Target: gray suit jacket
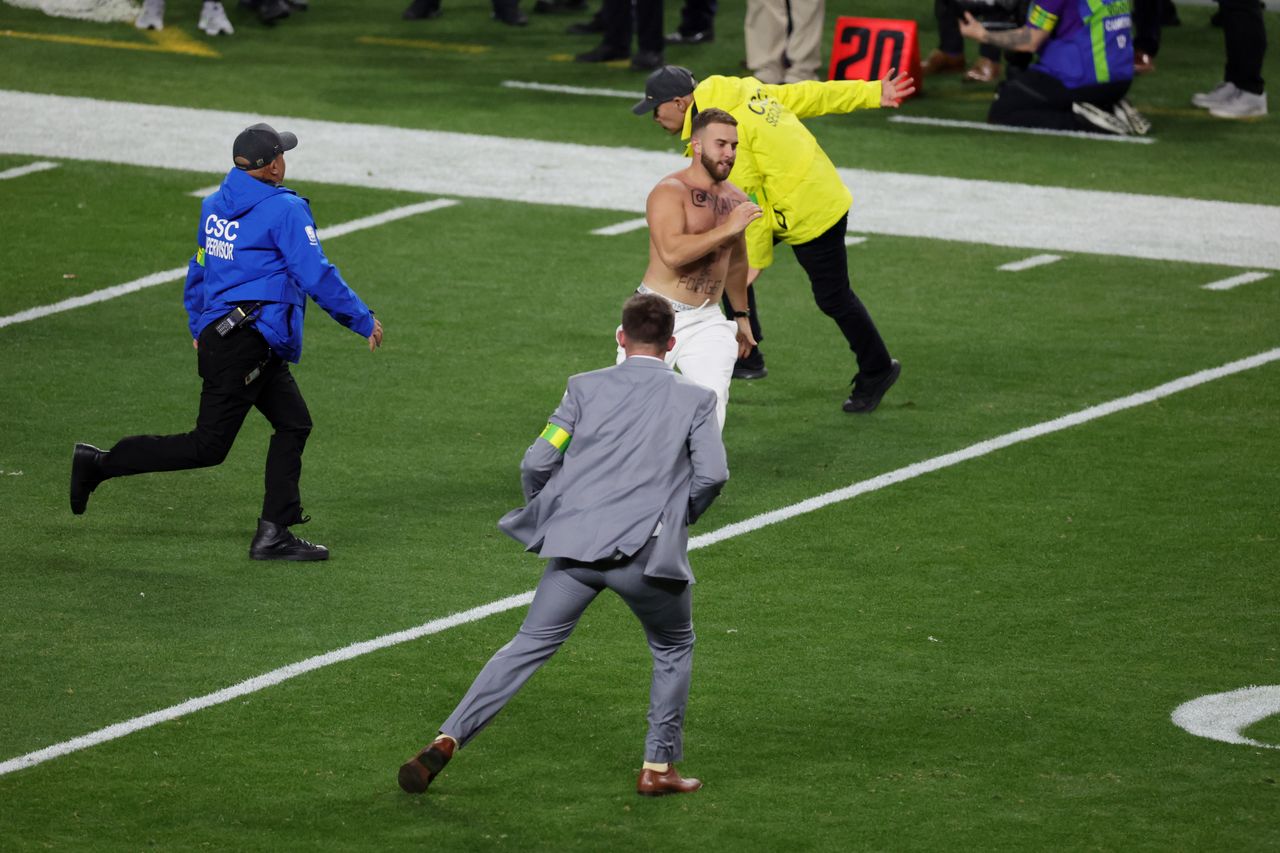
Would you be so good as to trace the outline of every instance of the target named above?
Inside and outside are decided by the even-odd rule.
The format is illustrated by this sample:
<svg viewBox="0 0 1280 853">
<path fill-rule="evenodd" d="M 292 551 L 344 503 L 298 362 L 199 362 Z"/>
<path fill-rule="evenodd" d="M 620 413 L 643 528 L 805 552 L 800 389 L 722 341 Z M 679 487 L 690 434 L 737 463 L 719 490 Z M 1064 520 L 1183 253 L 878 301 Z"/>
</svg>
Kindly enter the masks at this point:
<svg viewBox="0 0 1280 853">
<path fill-rule="evenodd" d="M 620 555 L 632 556 L 648 543 L 660 521 L 662 525 L 644 571 L 646 575 L 690 582 L 694 579 L 687 557 L 688 527 L 708 508 L 729 477 L 717 419 L 715 393 L 675 373 L 661 360 L 633 356 L 619 365 L 570 377 L 563 400 L 549 421 L 572 435 L 563 453 L 542 436 L 526 451 L 520 468 L 527 506 L 508 513 L 498 523 L 501 530 L 544 558 L 562 557 L 590 563 Z"/>
</svg>

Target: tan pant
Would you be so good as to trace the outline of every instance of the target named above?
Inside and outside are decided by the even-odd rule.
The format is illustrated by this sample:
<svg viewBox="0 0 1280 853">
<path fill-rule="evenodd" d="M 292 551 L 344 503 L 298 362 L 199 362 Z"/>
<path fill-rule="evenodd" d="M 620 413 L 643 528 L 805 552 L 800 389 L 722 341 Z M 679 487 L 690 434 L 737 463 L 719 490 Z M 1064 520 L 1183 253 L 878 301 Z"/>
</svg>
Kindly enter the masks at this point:
<svg viewBox="0 0 1280 853">
<path fill-rule="evenodd" d="M 825 7 L 824 0 L 790 0 L 791 33 L 788 37 L 788 0 L 748 0 L 744 27 L 747 64 L 753 75 L 763 82 L 775 84 L 821 79 L 826 76 L 820 74 Z M 790 68 L 784 68 L 784 54 L 790 62 Z"/>
</svg>

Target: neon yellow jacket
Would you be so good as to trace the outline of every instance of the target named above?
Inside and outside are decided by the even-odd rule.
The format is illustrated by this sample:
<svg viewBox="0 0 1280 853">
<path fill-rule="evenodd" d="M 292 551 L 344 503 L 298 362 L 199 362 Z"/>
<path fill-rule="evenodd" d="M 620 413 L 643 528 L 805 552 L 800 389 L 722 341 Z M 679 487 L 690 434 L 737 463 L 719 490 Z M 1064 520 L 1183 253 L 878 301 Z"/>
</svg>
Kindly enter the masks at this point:
<svg viewBox="0 0 1280 853">
<path fill-rule="evenodd" d="M 749 264 L 759 270 L 772 264 L 774 238 L 793 245 L 810 241 L 825 232 L 849 210 L 853 198 L 825 153 L 800 119 L 881 106 L 881 84 L 877 81 L 813 81 L 781 85 L 765 84 L 754 78 L 712 76 L 701 82 L 692 93 L 697 110 L 716 108 L 729 112 L 739 122 L 737 158 L 729 179 L 762 207 L 764 215 L 749 226 L 746 232 Z M 693 107 L 687 113 L 681 139 L 690 139 Z"/>
</svg>

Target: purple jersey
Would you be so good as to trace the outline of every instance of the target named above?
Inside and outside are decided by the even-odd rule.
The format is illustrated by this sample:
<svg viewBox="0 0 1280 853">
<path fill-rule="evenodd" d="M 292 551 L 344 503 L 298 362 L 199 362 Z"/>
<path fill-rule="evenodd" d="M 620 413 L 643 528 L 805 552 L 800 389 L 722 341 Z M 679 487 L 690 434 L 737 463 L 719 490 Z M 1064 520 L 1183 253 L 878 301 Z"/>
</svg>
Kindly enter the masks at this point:
<svg viewBox="0 0 1280 853">
<path fill-rule="evenodd" d="M 1040 50 L 1038 60 L 1030 69 L 1054 76 L 1069 88 L 1133 79 L 1132 0 L 1035 0 L 1029 8 L 1027 26 L 1049 32 L 1049 37 Z"/>
</svg>

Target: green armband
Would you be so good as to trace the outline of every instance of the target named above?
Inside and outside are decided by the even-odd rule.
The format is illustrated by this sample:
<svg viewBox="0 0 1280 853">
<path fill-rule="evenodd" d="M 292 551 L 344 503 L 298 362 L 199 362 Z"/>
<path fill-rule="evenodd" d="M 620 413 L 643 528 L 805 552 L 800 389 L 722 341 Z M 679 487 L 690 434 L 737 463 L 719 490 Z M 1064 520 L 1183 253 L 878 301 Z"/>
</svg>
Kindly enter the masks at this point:
<svg viewBox="0 0 1280 853">
<path fill-rule="evenodd" d="M 572 437 L 570 433 L 557 425 L 549 422 L 540 437 L 544 439 L 559 451 L 564 452 L 569 444 Z"/>
</svg>

